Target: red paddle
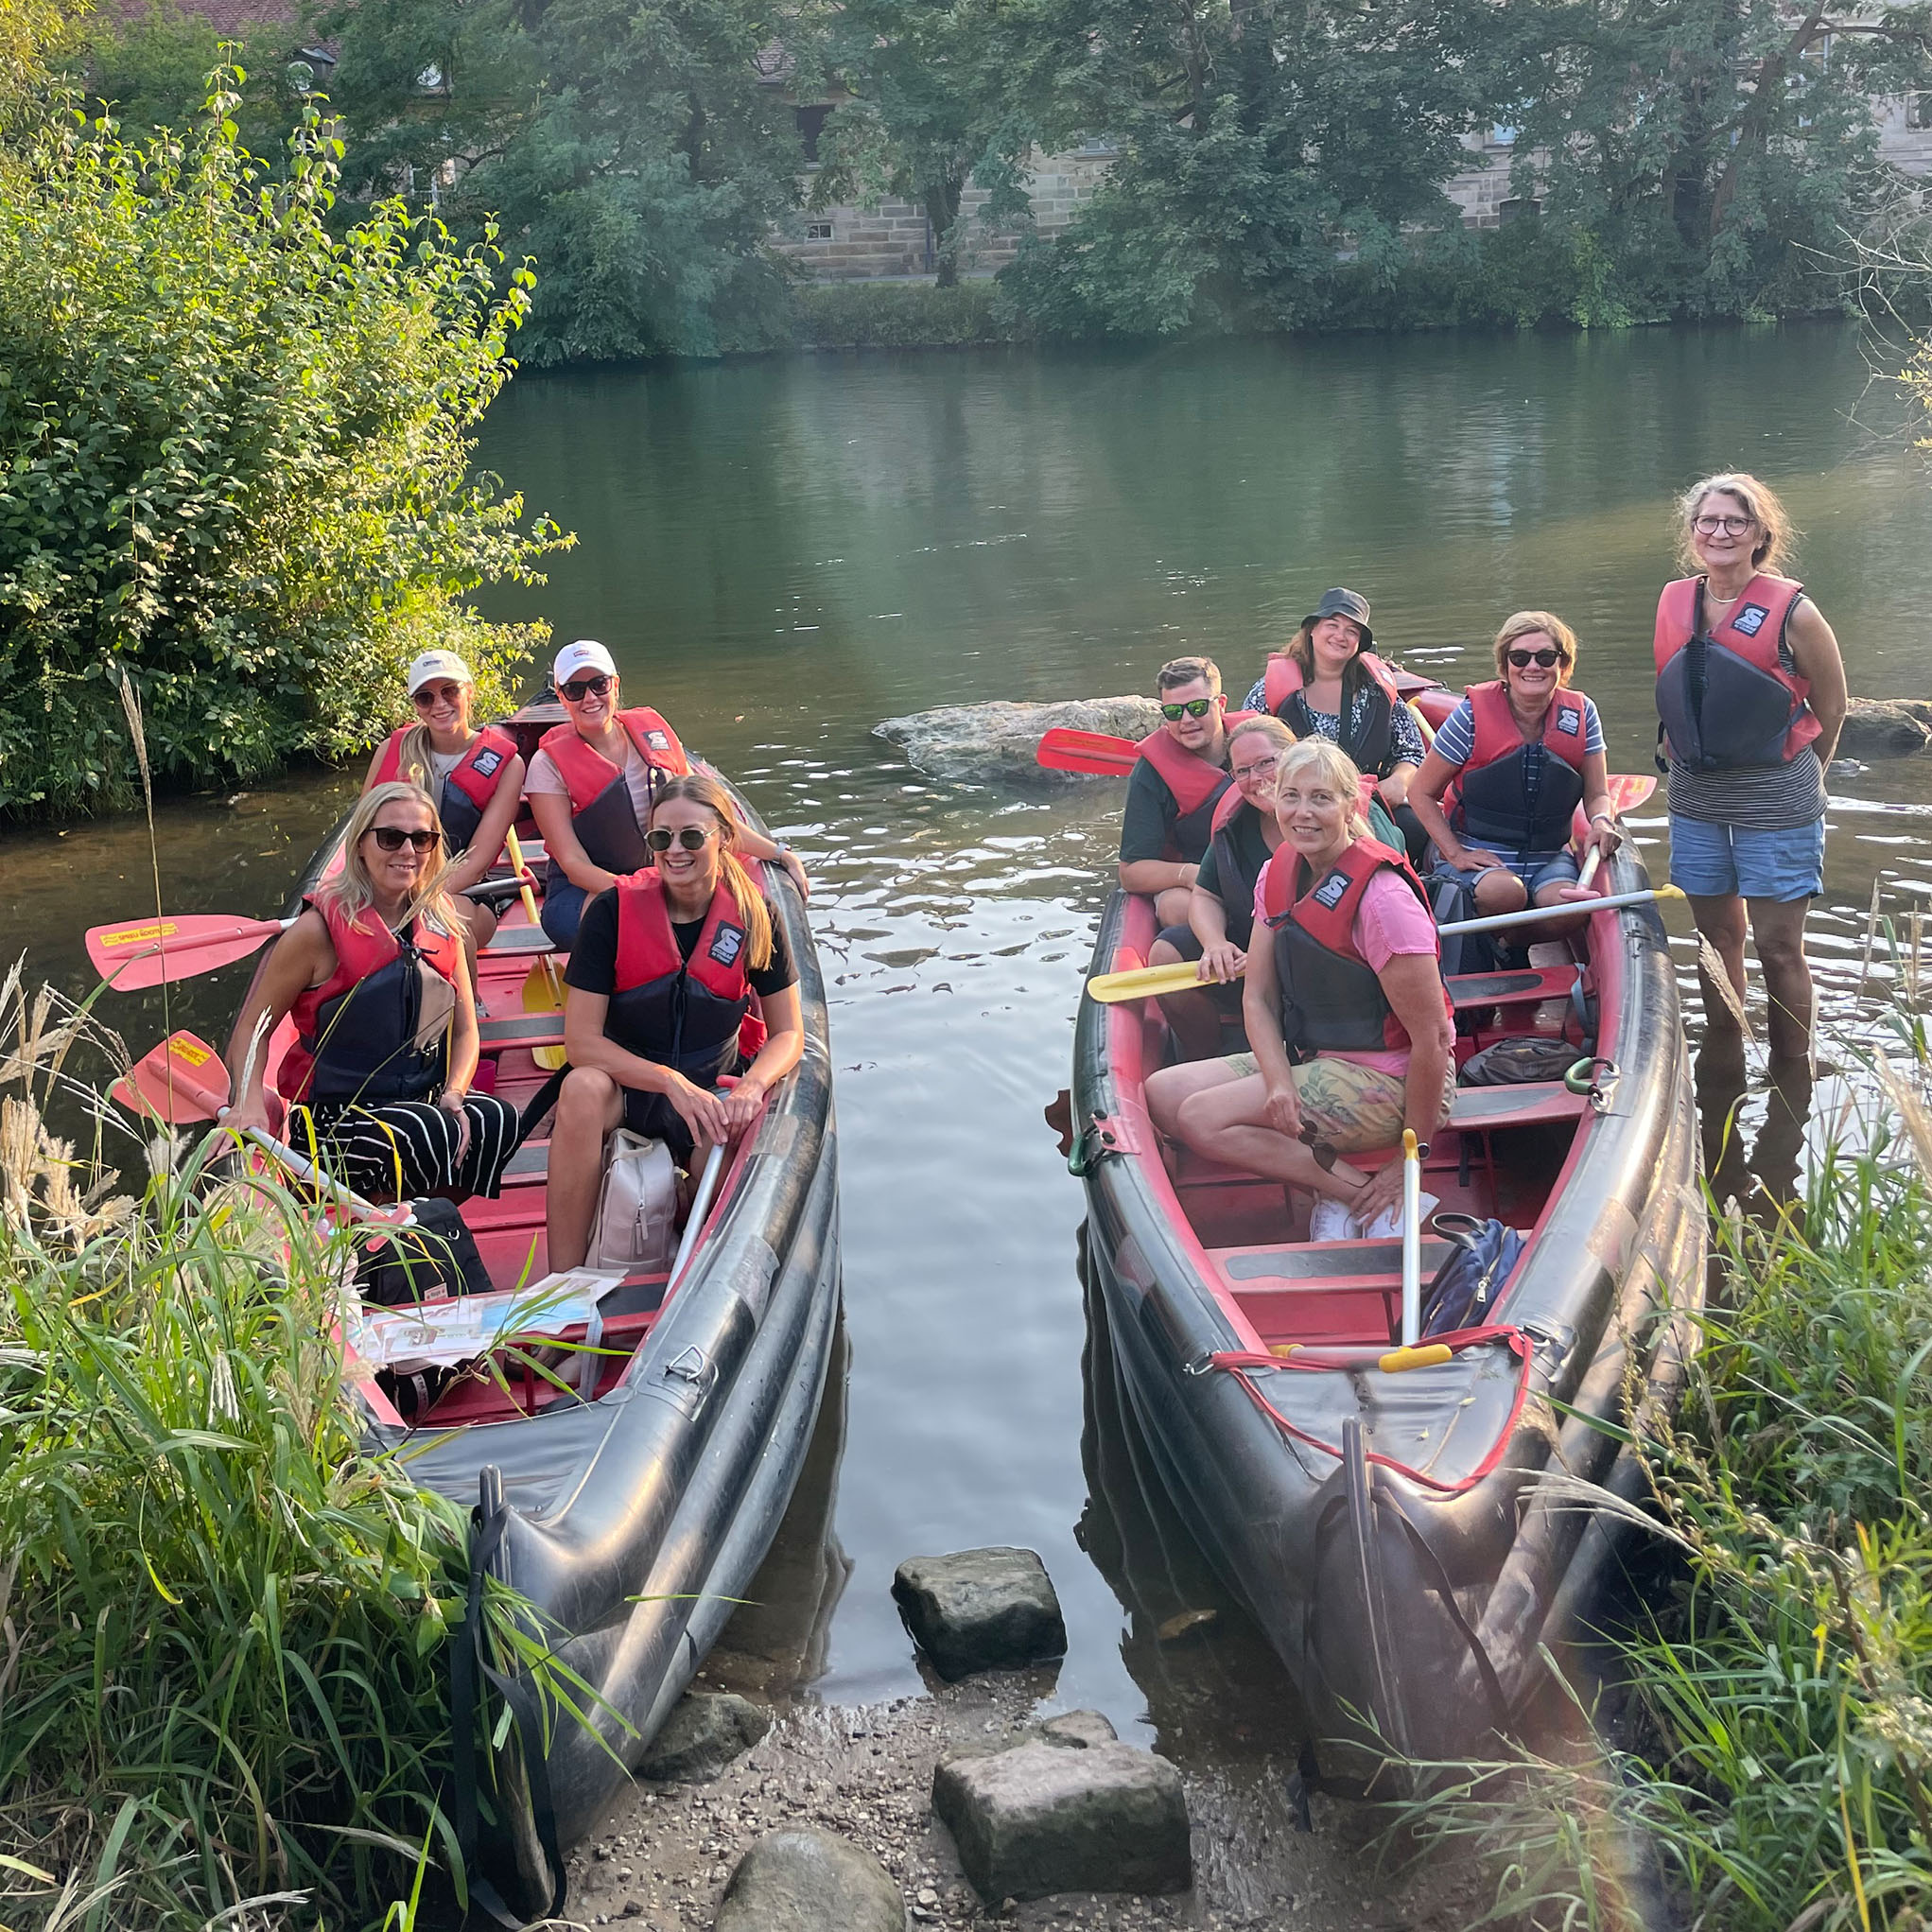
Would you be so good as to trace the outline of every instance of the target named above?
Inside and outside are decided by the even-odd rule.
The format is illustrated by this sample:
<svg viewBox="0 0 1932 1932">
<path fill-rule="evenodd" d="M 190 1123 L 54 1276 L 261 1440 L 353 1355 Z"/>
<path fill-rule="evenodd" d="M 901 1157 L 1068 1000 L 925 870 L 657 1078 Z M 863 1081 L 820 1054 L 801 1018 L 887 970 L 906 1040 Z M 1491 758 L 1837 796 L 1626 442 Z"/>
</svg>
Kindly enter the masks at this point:
<svg viewBox="0 0 1932 1932">
<path fill-rule="evenodd" d="M 1043 735 L 1036 754 L 1038 764 L 1044 768 L 1094 775 L 1120 775 L 1130 772 L 1139 756 L 1139 746 L 1131 740 L 1057 726 Z"/>
<path fill-rule="evenodd" d="M 268 939 L 280 935 L 293 921 L 216 914 L 188 915 L 89 929 L 84 937 L 88 955 L 96 971 L 118 990 L 136 990 L 215 969 L 250 956 Z"/>
</svg>

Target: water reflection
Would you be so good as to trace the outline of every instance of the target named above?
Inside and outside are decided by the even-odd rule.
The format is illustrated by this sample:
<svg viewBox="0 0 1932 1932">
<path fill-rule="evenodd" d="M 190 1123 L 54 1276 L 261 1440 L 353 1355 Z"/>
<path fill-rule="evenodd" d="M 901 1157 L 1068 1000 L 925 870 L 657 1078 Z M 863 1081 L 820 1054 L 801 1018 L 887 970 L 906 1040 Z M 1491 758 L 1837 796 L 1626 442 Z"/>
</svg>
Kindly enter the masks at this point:
<svg viewBox="0 0 1932 1932">
<path fill-rule="evenodd" d="M 1812 1064 L 1804 1059 L 1769 1060 L 1765 1083 L 1747 1113 L 1746 1103 L 1750 1088 L 1747 1044 L 1741 1036 L 1732 1031 L 1708 1032 L 1695 1056 L 1694 1074 L 1706 1176 L 1714 1207 L 1722 1213 L 1733 1203 L 1758 1220 L 1774 1221 L 1799 1197 L 1801 1162 L 1805 1149 L 1816 1084 Z"/>
</svg>

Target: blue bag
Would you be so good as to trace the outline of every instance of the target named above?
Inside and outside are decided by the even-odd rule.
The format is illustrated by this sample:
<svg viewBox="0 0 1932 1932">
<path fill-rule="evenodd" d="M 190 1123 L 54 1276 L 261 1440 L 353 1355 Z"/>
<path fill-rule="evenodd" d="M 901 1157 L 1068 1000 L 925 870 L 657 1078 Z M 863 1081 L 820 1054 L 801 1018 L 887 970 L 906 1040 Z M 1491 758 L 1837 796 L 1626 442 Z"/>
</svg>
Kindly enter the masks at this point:
<svg viewBox="0 0 1932 1932">
<path fill-rule="evenodd" d="M 1499 1220 L 1486 1220 L 1453 1212 L 1437 1214 L 1432 1223 L 1435 1231 L 1452 1244 L 1452 1250 L 1423 1293 L 1420 1339 L 1486 1325 L 1492 1317 L 1494 1301 L 1510 1276 L 1525 1244 L 1520 1235 Z"/>
</svg>

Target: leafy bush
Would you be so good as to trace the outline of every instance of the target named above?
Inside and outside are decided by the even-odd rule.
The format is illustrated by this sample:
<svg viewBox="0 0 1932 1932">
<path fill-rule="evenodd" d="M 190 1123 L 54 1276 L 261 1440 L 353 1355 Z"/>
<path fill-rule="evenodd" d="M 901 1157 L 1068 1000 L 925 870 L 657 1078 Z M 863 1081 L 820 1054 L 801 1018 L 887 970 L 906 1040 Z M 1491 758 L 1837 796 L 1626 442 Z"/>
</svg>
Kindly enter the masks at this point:
<svg viewBox="0 0 1932 1932">
<path fill-rule="evenodd" d="M 844 283 L 802 287 L 797 292 L 798 338 L 806 345 L 834 349 L 955 346 L 1018 340 L 1021 332 L 1005 293 L 992 281 L 967 281 L 944 289 L 925 283 Z"/>
<path fill-rule="evenodd" d="M 430 644 L 460 647 L 478 670 L 486 705 L 540 634 L 483 625 L 461 600 L 486 581 L 540 582 L 535 560 L 568 540 L 544 516 L 521 526 L 522 503 L 493 477 L 469 475 L 470 429 L 509 376 L 508 340 L 528 307 L 531 276 L 518 269 L 498 294 L 493 244 L 459 250 L 441 227 L 389 200 L 339 239 L 326 227 L 340 148 L 311 102 L 292 140 L 287 178 L 270 188 L 230 118 L 241 75 L 226 69 L 189 135 L 124 143 L 110 124 L 68 116 L 35 134 L 0 176 L 0 257 L 8 262 L 8 317 L 0 355 L 0 815 L 69 812 L 128 803 L 131 774 L 113 694 L 123 670 L 139 691 L 156 775 L 182 784 L 252 778 L 303 751 L 334 757 L 370 743 L 396 716 L 405 662 Z"/>
</svg>

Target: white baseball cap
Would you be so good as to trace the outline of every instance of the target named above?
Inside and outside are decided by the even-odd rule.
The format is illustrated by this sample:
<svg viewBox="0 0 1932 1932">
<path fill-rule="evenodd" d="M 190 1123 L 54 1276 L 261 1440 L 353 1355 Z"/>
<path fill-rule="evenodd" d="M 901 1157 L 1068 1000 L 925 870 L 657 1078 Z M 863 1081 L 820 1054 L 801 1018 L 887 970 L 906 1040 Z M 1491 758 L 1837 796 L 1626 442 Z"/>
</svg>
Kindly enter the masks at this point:
<svg viewBox="0 0 1932 1932">
<path fill-rule="evenodd" d="M 446 678 L 461 685 L 468 685 L 474 682 L 471 670 L 463 659 L 455 653 L 444 651 L 430 651 L 416 657 L 409 665 L 407 673 L 407 693 L 412 697 L 432 679 Z"/>
<path fill-rule="evenodd" d="M 617 667 L 608 650 L 600 642 L 590 639 L 579 639 L 564 647 L 556 656 L 553 669 L 553 686 L 560 689 L 566 683 L 585 673 L 617 676 Z"/>
</svg>

